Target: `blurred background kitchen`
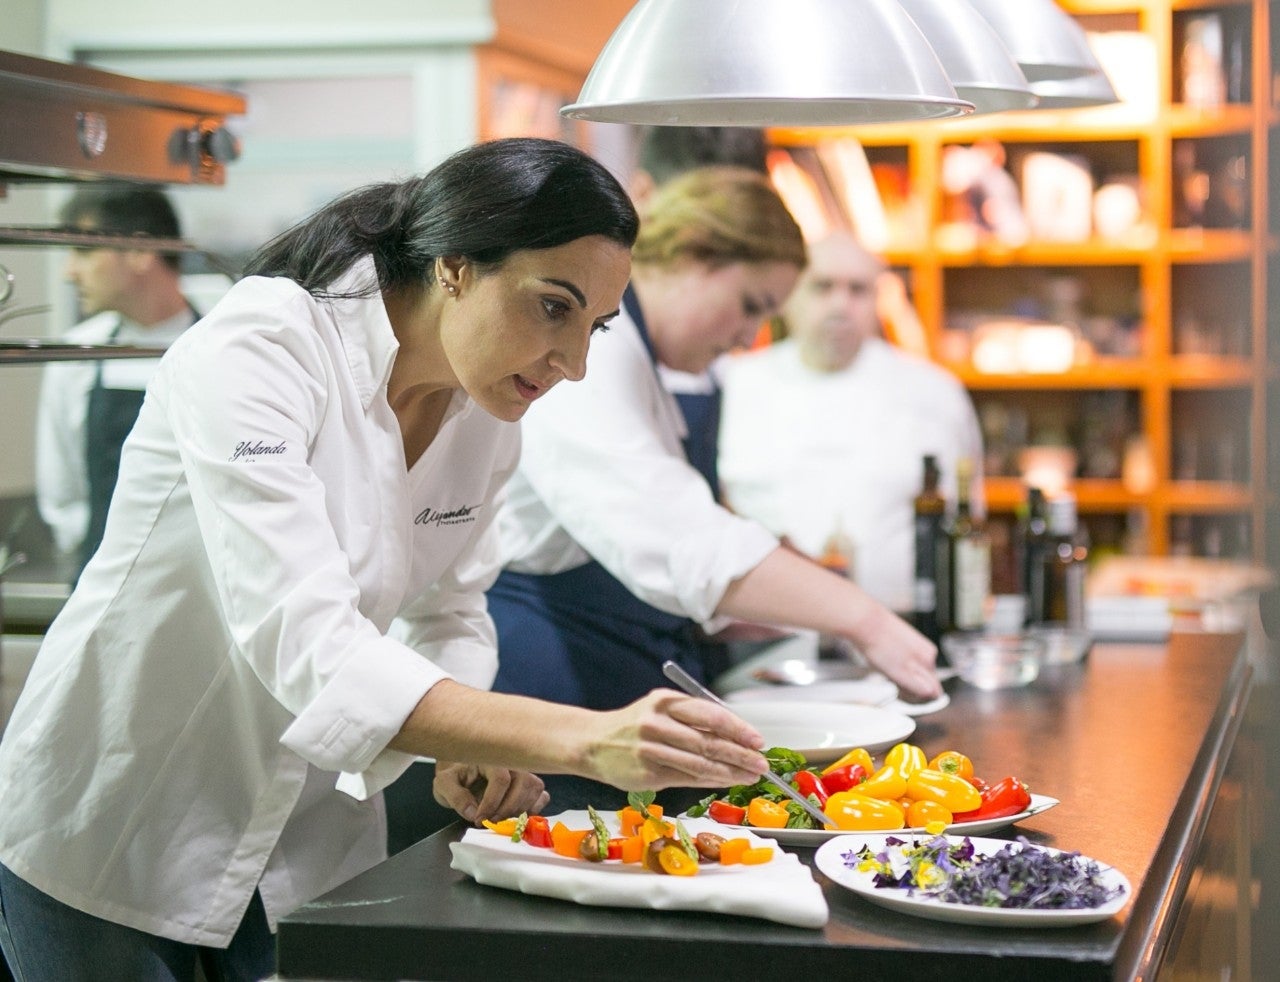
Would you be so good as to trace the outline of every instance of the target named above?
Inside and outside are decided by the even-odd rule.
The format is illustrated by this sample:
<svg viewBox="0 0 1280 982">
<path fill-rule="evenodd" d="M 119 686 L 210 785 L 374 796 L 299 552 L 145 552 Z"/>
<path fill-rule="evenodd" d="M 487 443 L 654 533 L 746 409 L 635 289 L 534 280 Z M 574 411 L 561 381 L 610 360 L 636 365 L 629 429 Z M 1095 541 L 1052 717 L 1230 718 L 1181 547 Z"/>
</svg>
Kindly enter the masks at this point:
<svg viewBox="0 0 1280 982">
<path fill-rule="evenodd" d="M 993 599 L 1023 591 L 1018 547 L 1026 532 L 1029 487 L 1074 500 L 1088 561 L 1091 627 L 1104 632 L 1159 635 L 1177 616 L 1240 618 L 1260 610 L 1275 631 L 1273 578 L 1280 551 L 1276 506 L 1279 328 L 1276 188 L 1280 37 L 1277 4 L 1250 0 L 1211 3 L 1063 0 L 1084 30 L 1118 101 L 1101 106 L 988 114 L 954 121 L 768 131 L 770 172 L 810 239 L 847 228 L 889 260 L 920 318 L 888 339 L 944 365 L 963 381 L 976 407 L 984 441 L 983 488 Z M 275 5 L 9 0 L 4 17 L 3 49 L 149 79 L 193 83 L 240 93 L 248 109 L 225 120 L 239 147 L 222 183 L 170 186 L 192 252 L 183 257 L 188 286 L 208 304 L 253 247 L 344 189 L 425 170 L 453 150 L 479 139 L 520 134 L 562 137 L 588 149 L 625 179 L 634 168 L 635 132 L 628 126 L 566 120 L 557 111 L 575 99 L 596 55 L 632 3 L 511 0 L 372 0 L 354 18 L 347 3 L 319 0 L 298 20 Z M 43 367 L 28 363 L 0 366 L 0 531 L 8 557 L 25 556 L 3 579 L 5 712 L 45 623 L 56 613 L 74 566 L 56 547 L 34 507 L 34 410 Z M 14 243 L 0 234 L 0 258 L 13 291 L 0 309 L 0 340 L 59 337 L 78 320 L 75 294 L 63 279 L 67 249 Z M 0 201 L 0 226 L 52 225 L 71 182 L 13 180 Z"/>
</svg>

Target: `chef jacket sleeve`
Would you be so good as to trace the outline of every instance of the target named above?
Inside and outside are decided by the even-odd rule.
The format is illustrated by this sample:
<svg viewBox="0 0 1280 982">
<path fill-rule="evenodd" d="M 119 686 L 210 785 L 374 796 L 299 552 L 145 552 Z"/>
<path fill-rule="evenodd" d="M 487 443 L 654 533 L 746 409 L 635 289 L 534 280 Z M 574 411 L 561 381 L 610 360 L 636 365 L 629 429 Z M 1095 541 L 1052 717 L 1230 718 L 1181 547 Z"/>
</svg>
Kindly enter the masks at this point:
<svg viewBox="0 0 1280 982">
<path fill-rule="evenodd" d="M 225 318 L 172 350 L 166 411 L 175 435 L 212 574 L 236 648 L 265 687 L 296 718 L 282 736 L 282 743 L 319 768 L 356 774 L 370 770 L 381 755 L 380 777 L 367 791 L 394 778 L 412 758 L 384 749 L 427 690 L 447 673 L 400 642 L 385 636 L 358 609 L 359 590 L 326 510 L 326 486 L 309 459 L 324 414 L 337 411 L 327 389 L 334 369 L 314 331 L 287 328 L 287 316 L 274 319 Z M 281 449 L 250 461 L 234 457 L 235 446 L 250 438 Z M 376 513 L 376 501 L 362 504 Z"/>
<path fill-rule="evenodd" d="M 761 562 L 778 544 L 775 537 L 755 522 L 734 515 L 717 504 L 706 481 L 686 459 L 681 448 L 679 407 L 661 387 L 637 335 L 627 325 L 592 341 L 585 380 L 558 386 L 532 406 L 524 419 L 521 471 L 556 520 L 580 545 L 643 601 L 668 612 L 690 617 L 716 630 L 715 611 L 729 585 Z"/>
<path fill-rule="evenodd" d="M 471 534 L 472 542 L 452 570 L 413 600 L 393 623 L 388 634 L 427 657 L 459 682 L 483 689 L 490 689 L 498 668 L 496 630 L 487 610 L 484 592 L 500 572 L 499 551 L 496 533 L 491 517 Z M 360 773 L 342 773 L 336 788 L 362 800 L 391 784 L 416 757 L 387 749 Z M 504 483 L 510 472 L 510 468 L 499 475 Z M 485 509 L 490 517 L 496 508 Z"/>
</svg>

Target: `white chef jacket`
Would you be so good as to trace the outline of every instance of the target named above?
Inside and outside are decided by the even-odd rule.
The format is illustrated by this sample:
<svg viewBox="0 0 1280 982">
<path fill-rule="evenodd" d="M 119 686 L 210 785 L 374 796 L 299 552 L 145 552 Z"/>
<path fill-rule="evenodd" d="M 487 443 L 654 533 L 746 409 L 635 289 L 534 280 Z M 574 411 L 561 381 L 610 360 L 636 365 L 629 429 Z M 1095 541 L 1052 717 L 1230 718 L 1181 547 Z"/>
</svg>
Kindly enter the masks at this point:
<svg viewBox="0 0 1280 982">
<path fill-rule="evenodd" d="M 428 688 L 449 675 L 486 687 L 496 671 L 495 636 L 482 593 L 498 567 L 491 503 L 519 454 L 519 426 L 494 419 L 459 391 L 428 451 L 407 472 L 398 424 L 385 390 L 398 346 L 380 298 L 318 301 L 287 279 L 244 279 L 165 354 L 123 453 L 120 478 L 101 546 L 45 640 L 0 746 L 0 861 L 32 885 L 78 909 L 161 936 L 215 947 L 227 945 L 257 887 L 271 922 L 385 856 L 380 790 L 413 760 L 386 747 Z M 374 278 L 368 259 L 337 283 L 339 291 Z"/>
<path fill-rule="evenodd" d="M 142 391 L 159 364 L 159 358 L 149 358 L 54 362 L 44 368 L 37 410 L 35 461 L 37 509 L 51 530 L 57 549 L 69 553 L 78 550 L 88 528 L 90 507 L 86 455 L 86 418 L 90 391 L 100 370 L 106 388 Z M 111 311 L 92 316 L 69 330 L 62 340 L 77 344 L 105 344 L 114 337 L 116 343 L 164 350 L 197 319 L 195 313 L 188 308 L 173 317 L 147 328 Z"/>
<path fill-rule="evenodd" d="M 527 573 L 558 573 L 596 559 L 640 599 L 661 610 L 695 619 L 713 630 L 720 622 L 712 617 L 729 585 L 761 562 L 778 545 L 776 537 L 755 522 L 732 515 L 716 503 L 705 480 L 686 460 L 681 441 L 687 431 L 677 401 L 662 385 L 637 328 L 624 310 L 590 343 L 585 380 L 556 387 L 532 406 L 523 419 L 523 447 L 518 470 L 509 483 L 499 519 L 503 553 L 511 570 Z"/>
<path fill-rule="evenodd" d="M 723 494 L 732 509 L 754 518 L 810 555 L 819 555 L 827 538 L 840 527 L 853 543 L 855 580 L 873 597 L 900 613 L 911 610 L 914 567 L 913 499 L 922 489 L 924 454 L 935 454 L 941 470 L 941 491 L 954 504 L 956 460 L 968 456 L 976 467 L 972 493 L 976 513 L 982 513 L 981 434 L 971 400 L 957 379 L 941 367 L 897 348 L 877 337 L 864 341 L 854 362 L 842 371 L 820 372 L 803 365 L 795 342 L 788 340 L 728 359 L 724 367 L 719 466 Z"/>
</svg>

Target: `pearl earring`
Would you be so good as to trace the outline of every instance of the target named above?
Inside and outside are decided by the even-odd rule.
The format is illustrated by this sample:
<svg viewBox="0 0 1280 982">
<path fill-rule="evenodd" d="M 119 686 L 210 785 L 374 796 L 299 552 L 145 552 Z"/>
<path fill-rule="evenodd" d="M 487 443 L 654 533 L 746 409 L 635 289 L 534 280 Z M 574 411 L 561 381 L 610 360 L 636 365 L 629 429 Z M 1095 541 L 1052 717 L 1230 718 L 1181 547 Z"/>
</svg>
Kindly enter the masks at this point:
<svg viewBox="0 0 1280 982">
<path fill-rule="evenodd" d="M 451 295 L 456 294 L 456 287 L 442 278 L 439 281 L 442 288 L 443 288 Z"/>
</svg>

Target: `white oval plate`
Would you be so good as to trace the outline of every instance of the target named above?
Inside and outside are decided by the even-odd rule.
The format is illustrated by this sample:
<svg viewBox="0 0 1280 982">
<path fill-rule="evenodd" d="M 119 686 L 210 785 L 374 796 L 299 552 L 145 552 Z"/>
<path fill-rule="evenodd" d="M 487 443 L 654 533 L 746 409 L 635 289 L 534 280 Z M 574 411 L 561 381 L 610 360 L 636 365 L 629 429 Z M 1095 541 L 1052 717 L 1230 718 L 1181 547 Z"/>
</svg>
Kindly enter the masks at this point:
<svg viewBox="0 0 1280 982">
<path fill-rule="evenodd" d="M 860 679 L 842 679 L 818 682 L 807 685 L 765 685 L 738 689 L 727 694 L 724 699 L 732 704 L 758 702 L 841 703 L 880 706 L 898 698 L 899 692 L 898 687 L 886 677 L 877 672 Z"/>
<path fill-rule="evenodd" d="M 905 838 L 901 833 L 851 833 L 833 838 L 819 848 L 815 855 L 815 866 L 834 882 L 879 905 L 928 919 L 975 925 L 1032 928 L 1066 927 L 1106 920 L 1118 913 L 1130 901 L 1132 889 L 1126 877 L 1116 869 L 1100 863 L 1103 882 L 1109 886 L 1119 885 L 1124 889 L 1118 897 L 1097 908 L 1073 910 L 1043 910 L 987 907 L 946 902 L 901 888 L 881 888 L 873 885 L 875 873 L 845 866 L 844 855 L 851 853 L 856 854 L 866 845 L 877 851 L 885 847 L 885 840 L 893 836 Z M 989 856 L 1010 844 L 1008 840 L 971 838 L 976 854 Z M 1063 851 L 1029 844 L 1023 848 L 1041 849 L 1056 854 Z M 948 841 L 961 842 L 965 836 L 947 834 Z"/>
<path fill-rule="evenodd" d="M 1032 793 L 1030 806 L 1023 812 L 1009 816 L 953 824 L 947 827 L 946 835 L 980 835 L 1000 829 L 1045 811 L 1059 804 L 1059 799 L 1044 795 Z M 816 848 L 837 837 L 851 834 L 835 829 L 797 829 L 757 828 L 753 826 L 729 826 L 747 828 L 755 834 L 773 839 L 784 845 L 789 845 Z M 920 828 L 910 828 L 891 833 L 866 833 L 870 834 L 925 835 L 925 830 Z"/>
<path fill-rule="evenodd" d="M 846 703 L 818 703 L 750 701 L 732 704 L 733 712 L 759 730 L 764 737 L 766 747 L 784 747 L 802 753 L 810 764 L 825 764 L 836 760 L 850 749 L 862 747 L 873 753 L 905 740 L 916 728 L 916 721 L 908 716 L 878 708 Z"/>
</svg>

